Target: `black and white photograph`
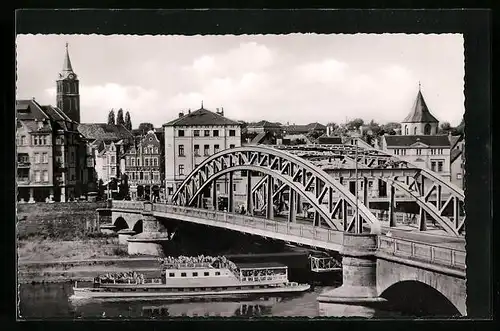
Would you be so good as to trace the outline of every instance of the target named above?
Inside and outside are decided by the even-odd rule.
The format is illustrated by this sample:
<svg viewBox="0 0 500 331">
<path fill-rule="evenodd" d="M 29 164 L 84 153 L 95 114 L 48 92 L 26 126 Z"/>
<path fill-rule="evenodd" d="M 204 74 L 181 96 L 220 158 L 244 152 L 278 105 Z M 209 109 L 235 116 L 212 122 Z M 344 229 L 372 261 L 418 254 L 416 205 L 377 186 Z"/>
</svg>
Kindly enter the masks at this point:
<svg viewBox="0 0 500 331">
<path fill-rule="evenodd" d="M 465 71 L 464 38 L 460 33 L 418 34 L 392 33 L 323 34 L 292 33 L 288 34 L 182 35 L 17 34 L 16 39 L 16 178 L 18 319 L 125 319 L 306 317 L 419 318 L 436 317 L 453 318 L 467 316 L 465 181 Z"/>
</svg>

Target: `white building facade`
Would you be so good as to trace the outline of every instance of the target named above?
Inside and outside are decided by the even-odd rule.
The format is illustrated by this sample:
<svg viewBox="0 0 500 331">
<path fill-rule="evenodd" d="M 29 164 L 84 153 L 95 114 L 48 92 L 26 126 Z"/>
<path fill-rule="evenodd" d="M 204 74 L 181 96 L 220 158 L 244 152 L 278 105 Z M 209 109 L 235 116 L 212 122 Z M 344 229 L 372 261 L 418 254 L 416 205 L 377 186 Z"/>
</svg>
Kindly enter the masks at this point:
<svg viewBox="0 0 500 331">
<path fill-rule="evenodd" d="M 180 113 L 178 118 L 164 125 L 165 153 L 165 181 L 167 200 L 173 195 L 178 187 L 191 172 L 207 158 L 223 150 L 241 146 L 241 130 L 240 123 L 229 119 L 225 117 L 223 111 L 215 113 L 203 108 L 203 104 L 201 109 L 186 114 Z M 229 191 L 227 178 L 222 177 L 217 183 L 217 189 L 219 196 L 224 196 Z M 242 183 L 241 175 L 235 174 L 234 177 L 235 192 L 245 192 Z"/>
</svg>

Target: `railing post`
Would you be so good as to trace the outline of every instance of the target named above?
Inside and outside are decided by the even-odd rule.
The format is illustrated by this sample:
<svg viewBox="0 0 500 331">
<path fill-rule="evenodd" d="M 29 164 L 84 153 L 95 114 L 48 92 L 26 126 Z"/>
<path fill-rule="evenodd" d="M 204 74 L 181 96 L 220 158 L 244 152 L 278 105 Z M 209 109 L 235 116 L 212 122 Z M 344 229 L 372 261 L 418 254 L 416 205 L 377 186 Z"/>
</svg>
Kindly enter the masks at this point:
<svg viewBox="0 0 500 331">
<path fill-rule="evenodd" d="M 411 249 L 410 256 L 413 257 L 415 256 L 415 246 L 413 242 L 411 243 L 410 244 Z"/>
<path fill-rule="evenodd" d="M 452 267 L 455 266 L 455 252 L 454 250 L 450 250 L 451 256 L 451 265 Z"/>
<path fill-rule="evenodd" d="M 430 246 L 430 256 L 431 262 L 434 262 L 434 247 Z"/>
</svg>

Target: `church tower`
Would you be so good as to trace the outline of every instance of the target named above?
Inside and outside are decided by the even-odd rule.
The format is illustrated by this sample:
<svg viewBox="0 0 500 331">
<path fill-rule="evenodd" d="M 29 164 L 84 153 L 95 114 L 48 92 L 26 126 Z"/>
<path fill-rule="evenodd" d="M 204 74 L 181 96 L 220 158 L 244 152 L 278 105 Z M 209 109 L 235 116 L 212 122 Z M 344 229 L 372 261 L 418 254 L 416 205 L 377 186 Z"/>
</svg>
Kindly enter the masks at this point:
<svg viewBox="0 0 500 331">
<path fill-rule="evenodd" d="M 439 121 L 431 114 L 427 106 L 421 91 L 421 87 L 419 82 L 419 88 L 417 96 L 411 111 L 406 118 L 402 121 L 401 126 L 401 135 L 436 135 L 437 133 Z"/>
<path fill-rule="evenodd" d="M 57 81 L 57 107 L 63 111 L 70 119 L 78 123 L 80 122 L 80 107 L 79 84 L 77 76 L 74 72 L 70 60 L 68 48 L 68 43 L 66 43 L 66 52 L 62 71 L 59 74 L 59 78 Z"/>
</svg>

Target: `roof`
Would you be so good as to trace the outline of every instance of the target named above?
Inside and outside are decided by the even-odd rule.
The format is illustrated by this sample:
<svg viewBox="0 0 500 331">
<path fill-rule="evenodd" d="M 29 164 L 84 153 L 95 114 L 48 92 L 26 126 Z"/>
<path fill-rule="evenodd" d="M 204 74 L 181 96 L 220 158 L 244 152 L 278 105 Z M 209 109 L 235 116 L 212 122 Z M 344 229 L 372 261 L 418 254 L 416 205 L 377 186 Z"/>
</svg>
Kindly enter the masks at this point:
<svg viewBox="0 0 500 331">
<path fill-rule="evenodd" d="M 208 110 L 203 107 L 195 111 L 189 113 L 179 118 L 173 120 L 163 125 L 166 126 L 192 126 L 215 125 L 233 125 L 240 126 L 241 124 L 236 121 L 231 120 L 221 115 Z"/>
<path fill-rule="evenodd" d="M 382 137 L 384 138 L 388 147 L 409 147 L 416 143 L 421 143 L 433 147 L 450 147 L 450 143 L 448 135 L 387 135 Z"/>
<path fill-rule="evenodd" d="M 341 137 L 337 136 L 330 136 L 322 135 L 324 136 L 320 136 L 317 141 L 318 141 L 319 144 L 342 144 L 342 140 Z"/>
<path fill-rule="evenodd" d="M 49 119 L 49 117 L 43 110 L 41 105 L 34 100 L 16 100 L 16 115 L 17 119 L 22 120 L 33 120 L 37 119 L 38 120 Z"/>
<path fill-rule="evenodd" d="M 254 263 L 235 263 L 238 268 L 242 269 L 246 269 L 265 268 L 279 268 L 288 267 L 284 264 L 283 264 L 275 262 L 256 262 Z"/>
<path fill-rule="evenodd" d="M 326 126 L 316 122 L 312 123 L 310 123 L 306 125 L 292 125 L 284 126 L 283 128 L 286 132 L 291 133 L 304 133 L 308 132 L 312 130 L 326 130 Z"/>
<path fill-rule="evenodd" d="M 265 127 L 263 128 L 270 127 L 281 127 L 281 124 L 277 122 L 271 122 L 264 120 L 254 123 L 250 123 L 249 122 L 248 127 Z"/>
<path fill-rule="evenodd" d="M 132 133 L 126 129 L 123 125 L 113 125 L 105 123 L 82 123 L 78 125 L 78 131 L 83 135 L 85 139 L 93 140 L 112 141 L 117 141 L 123 139 L 132 139 L 133 137 Z"/>
<path fill-rule="evenodd" d="M 452 149 L 450 153 L 450 163 L 454 162 L 462 153 L 463 152 L 459 149 Z"/>
<path fill-rule="evenodd" d="M 68 78 L 69 74 L 73 74 L 76 78 L 76 75 L 73 70 L 71 62 L 69 55 L 68 47 L 68 43 L 66 43 L 66 51 L 64 59 L 63 68 L 59 76 L 60 79 L 64 79 Z"/>
<path fill-rule="evenodd" d="M 403 121 L 403 123 L 422 123 L 435 122 L 435 123 L 439 122 L 430 112 L 426 104 L 420 89 L 419 90 L 413 106 L 412 111 L 408 115 Z"/>
</svg>

